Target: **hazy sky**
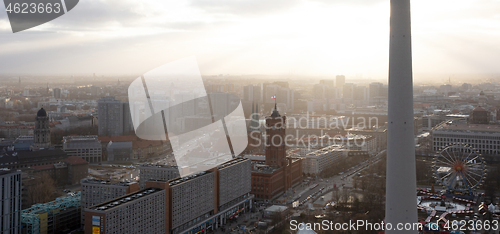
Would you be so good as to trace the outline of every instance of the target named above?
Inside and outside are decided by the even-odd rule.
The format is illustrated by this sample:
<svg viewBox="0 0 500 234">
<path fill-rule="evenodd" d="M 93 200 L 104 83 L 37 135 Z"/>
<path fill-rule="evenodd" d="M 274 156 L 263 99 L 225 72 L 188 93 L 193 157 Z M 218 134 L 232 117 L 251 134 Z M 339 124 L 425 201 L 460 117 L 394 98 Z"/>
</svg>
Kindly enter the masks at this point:
<svg viewBox="0 0 500 234">
<path fill-rule="evenodd" d="M 193 55 L 197 57 L 202 74 L 272 74 L 327 75 L 362 73 L 364 77 L 385 77 L 388 70 L 389 0 L 194 0 L 188 1 L 174 0 L 80 0 L 79 4 L 71 11 L 57 19 L 36 28 L 13 34 L 3 4 L 0 11 L 0 73 L 83 73 L 112 74 L 143 73 L 167 62 Z M 500 0 L 413 0 L 412 7 L 414 72 L 455 74 L 460 73 L 500 73 Z"/>
</svg>

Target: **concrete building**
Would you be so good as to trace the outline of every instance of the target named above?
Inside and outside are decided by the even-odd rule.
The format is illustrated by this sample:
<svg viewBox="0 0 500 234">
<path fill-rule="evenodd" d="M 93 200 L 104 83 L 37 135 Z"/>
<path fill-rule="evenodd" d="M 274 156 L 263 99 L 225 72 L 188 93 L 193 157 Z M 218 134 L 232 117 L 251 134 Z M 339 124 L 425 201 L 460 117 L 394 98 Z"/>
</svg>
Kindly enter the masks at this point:
<svg viewBox="0 0 500 234">
<path fill-rule="evenodd" d="M 338 88 L 342 89 L 344 87 L 345 81 L 345 76 L 343 75 L 337 75 L 336 78 L 335 86 Z"/>
<path fill-rule="evenodd" d="M 235 158 L 213 169 L 184 177 L 179 177 L 170 181 L 162 180 L 146 181 L 145 189 L 85 209 L 85 232 L 92 233 L 92 231 L 103 233 L 168 233 L 172 234 L 185 233 L 205 233 L 208 229 L 214 230 L 227 223 L 237 215 L 251 209 L 253 197 L 250 193 L 250 159 Z"/>
<path fill-rule="evenodd" d="M 308 153 L 303 159 L 302 166 L 303 164 L 303 173 L 313 175 L 317 175 L 322 172 L 326 169 L 330 167 L 341 159 L 345 157 L 344 149 L 343 151 L 340 146 L 335 145 L 326 147 L 319 150 Z"/>
<path fill-rule="evenodd" d="M 131 142 L 109 142 L 106 148 L 107 148 L 107 161 L 128 161 L 133 159 L 133 151 L 132 146 L 133 148 L 133 143 Z"/>
<path fill-rule="evenodd" d="M 45 150 L 31 151 L 26 150 L 22 151 L 0 151 L 0 167 L 10 168 L 23 169 L 30 167 L 53 164 L 60 162 L 68 158 L 68 155 L 63 151 L 59 149 L 43 149 Z"/>
<path fill-rule="evenodd" d="M 59 197 L 55 200 L 47 203 L 40 204 L 36 204 L 27 209 L 21 211 L 23 229 L 20 233 L 46 233 L 63 234 L 68 233 L 80 227 L 80 215 L 81 211 L 80 206 L 80 193 L 74 194 L 76 195 Z"/>
<path fill-rule="evenodd" d="M 81 182 L 81 205 L 82 211 L 86 208 L 99 204 L 104 203 L 108 201 L 116 198 L 121 197 L 134 192 L 139 191 L 139 186 L 137 182 L 113 182 L 105 180 L 95 179 L 82 179 Z M 82 212 L 81 217 L 81 221 L 83 225 L 85 214 L 86 213 Z"/>
<path fill-rule="evenodd" d="M 478 150 L 478 152 L 484 155 L 486 160 L 491 161 L 500 161 L 500 126 L 496 125 L 480 124 L 470 124 L 463 120 L 452 120 L 444 123 L 438 126 L 431 132 L 433 144 L 432 150 L 437 151 L 446 146 L 453 143 L 464 143 Z"/>
<path fill-rule="evenodd" d="M 59 88 L 54 88 L 53 91 L 53 97 L 57 99 L 60 99 L 61 97 L 61 89 Z"/>
<path fill-rule="evenodd" d="M 87 136 L 63 136 L 63 150 L 70 156 L 77 156 L 82 158 L 90 163 L 97 163 L 102 161 L 102 147 L 100 142 L 97 136 L 93 135 Z"/>
<path fill-rule="evenodd" d="M 88 162 L 79 157 L 71 156 L 58 163 L 36 166 L 31 167 L 31 168 L 24 170 L 32 175 L 45 172 L 49 174 L 54 180 L 58 186 L 75 185 L 80 183 L 80 180 L 88 176 Z"/>
<path fill-rule="evenodd" d="M 137 167 L 140 171 L 140 180 L 139 184 L 141 189 L 144 189 L 146 185 L 146 181 L 159 180 L 165 180 L 167 181 L 172 179 L 177 178 L 180 176 L 179 170 L 178 170 L 177 166 L 157 165 L 147 164 L 143 164 Z"/>
<path fill-rule="evenodd" d="M 129 104 L 115 99 L 114 97 L 104 97 L 98 100 L 98 132 L 99 136 L 114 136 L 125 135 L 132 130 L 132 126 L 131 115 L 130 111 Z"/>
<path fill-rule="evenodd" d="M 150 188 L 138 191 L 134 193 L 114 199 L 98 205 L 90 207 L 85 209 L 85 233 L 100 233 L 104 234 L 121 233 L 142 233 L 161 234 L 168 233 L 165 231 L 166 195 L 166 190 L 155 188 Z"/>
<path fill-rule="evenodd" d="M 2 190 L 0 194 L 0 209 L 1 213 L 0 226 L 0 233 L 21 233 L 21 203 L 22 199 L 21 196 L 22 184 L 21 171 L 10 169 L 2 168 L 0 171 L 0 183 Z"/>
</svg>

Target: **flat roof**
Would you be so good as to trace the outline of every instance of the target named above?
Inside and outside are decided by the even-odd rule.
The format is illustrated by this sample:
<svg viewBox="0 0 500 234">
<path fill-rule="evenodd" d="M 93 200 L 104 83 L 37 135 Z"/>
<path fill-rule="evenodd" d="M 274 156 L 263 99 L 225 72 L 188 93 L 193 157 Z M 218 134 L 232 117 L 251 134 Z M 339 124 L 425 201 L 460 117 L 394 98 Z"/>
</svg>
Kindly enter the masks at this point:
<svg viewBox="0 0 500 234">
<path fill-rule="evenodd" d="M 185 183 L 185 182 L 198 178 L 207 174 L 213 173 L 213 171 L 203 171 L 195 174 L 170 180 L 169 181 L 169 186 L 173 186 Z"/>
<path fill-rule="evenodd" d="M 142 167 L 149 168 L 158 168 L 173 169 L 177 170 L 178 168 L 178 166 L 173 166 L 162 164 L 142 164 L 137 166 L 140 168 Z"/>
<path fill-rule="evenodd" d="M 84 179 L 80 182 L 83 184 L 83 183 L 90 184 L 110 185 L 121 186 L 128 186 L 132 184 L 136 183 L 138 182 L 127 182 L 113 181 L 98 179 Z"/>
<path fill-rule="evenodd" d="M 485 132 L 496 132 L 500 133 L 500 125 L 484 124 L 470 124 L 464 121 L 447 121 L 449 122 L 443 124 L 437 128 L 435 129 L 437 130 L 452 131 L 466 131 Z"/>
<path fill-rule="evenodd" d="M 105 211 L 118 206 L 126 204 L 130 202 L 156 193 L 160 191 L 163 191 L 163 189 L 155 188 L 148 188 L 120 197 L 116 198 L 94 206 L 87 208 L 89 209 L 99 211 Z"/>
</svg>

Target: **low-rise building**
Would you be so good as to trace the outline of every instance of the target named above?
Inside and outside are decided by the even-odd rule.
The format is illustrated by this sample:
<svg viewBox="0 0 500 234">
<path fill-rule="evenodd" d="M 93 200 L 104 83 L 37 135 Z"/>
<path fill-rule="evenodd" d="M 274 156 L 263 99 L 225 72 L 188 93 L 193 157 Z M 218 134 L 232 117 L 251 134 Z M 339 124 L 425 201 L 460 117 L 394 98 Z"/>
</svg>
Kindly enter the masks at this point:
<svg viewBox="0 0 500 234">
<path fill-rule="evenodd" d="M 102 147 L 99 140 L 97 136 L 93 135 L 87 136 L 67 136 L 63 137 L 63 150 L 70 156 L 76 156 L 80 157 L 84 159 L 90 163 L 98 163 L 102 161 Z"/>
</svg>

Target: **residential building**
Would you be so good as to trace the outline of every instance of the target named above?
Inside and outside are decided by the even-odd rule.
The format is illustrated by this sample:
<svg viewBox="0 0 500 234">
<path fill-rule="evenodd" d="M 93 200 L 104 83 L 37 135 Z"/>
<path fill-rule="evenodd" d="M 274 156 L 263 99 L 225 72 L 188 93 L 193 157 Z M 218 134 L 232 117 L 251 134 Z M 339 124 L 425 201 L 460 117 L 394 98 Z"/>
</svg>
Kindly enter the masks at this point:
<svg viewBox="0 0 500 234">
<path fill-rule="evenodd" d="M 159 180 L 165 180 L 167 181 L 175 178 L 179 178 L 180 174 L 177 166 L 159 165 L 147 164 L 143 164 L 137 167 L 140 171 L 140 180 L 139 184 L 141 189 L 144 189 L 146 185 L 146 181 Z"/>
<path fill-rule="evenodd" d="M 113 97 L 104 97 L 98 100 L 98 132 L 99 136 L 117 136 L 127 134 L 132 130 L 132 126 L 131 115 L 130 111 L 129 104 L 116 99 Z"/>
<path fill-rule="evenodd" d="M 0 209 L 1 213 L 0 226 L 0 233 L 21 233 L 21 206 L 22 200 L 21 196 L 22 184 L 21 171 L 13 169 L 2 168 L 0 171 L 0 183 L 2 190 L 0 194 Z"/>
</svg>

